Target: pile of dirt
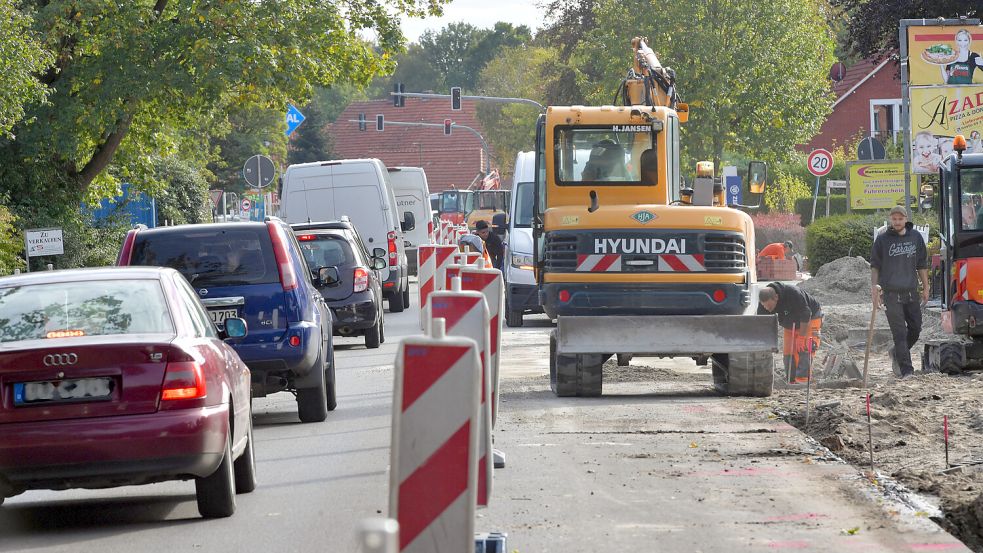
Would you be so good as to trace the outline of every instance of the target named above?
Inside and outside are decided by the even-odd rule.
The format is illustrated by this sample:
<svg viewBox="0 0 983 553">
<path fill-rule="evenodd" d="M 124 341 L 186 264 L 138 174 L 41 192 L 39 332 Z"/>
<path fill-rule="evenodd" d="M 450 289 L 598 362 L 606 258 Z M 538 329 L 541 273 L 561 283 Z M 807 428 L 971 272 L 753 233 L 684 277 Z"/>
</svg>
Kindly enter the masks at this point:
<svg viewBox="0 0 983 553">
<path fill-rule="evenodd" d="M 944 517 L 937 522 L 976 551 L 983 552 L 983 410 L 978 399 L 978 391 L 983 382 L 983 375 L 953 377 L 939 374 L 916 373 L 914 377 L 898 380 L 891 375 L 890 363 L 885 355 L 879 353 L 872 358 L 869 390 L 871 394 L 871 437 L 876 471 L 893 477 L 912 490 L 938 498 Z M 809 425 L 805 423 L 805 389 L 784 390 L 768 400 L 768 406 L 839 456 L 861 468 L 869 468 L 870 456 L 866 410 L 866 392 L 858 388 L 838 389 L 814 388 L 811 392 Z M 943 416 L 948 416 L 950 467 L 946 467 Z"/>
<path fill-rule="evenodd" d="M 870 302 L 871 272 L 869 263 L 862 257 L 843 257 L 823 265 L 813 277 L 800 283 L 799 287 L 813 296 L 823 305 L 857 304 Z"/>
</svg>

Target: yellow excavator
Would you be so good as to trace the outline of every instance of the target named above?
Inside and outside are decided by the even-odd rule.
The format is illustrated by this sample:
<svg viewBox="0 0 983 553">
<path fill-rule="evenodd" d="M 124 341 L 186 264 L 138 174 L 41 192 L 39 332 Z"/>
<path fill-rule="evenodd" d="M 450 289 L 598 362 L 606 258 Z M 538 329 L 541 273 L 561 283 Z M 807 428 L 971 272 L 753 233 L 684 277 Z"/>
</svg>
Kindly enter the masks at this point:
<svg viewBox="0 0 983 553">
<path fill-rule="evenodd" d="M 534 204 L 535 267 L 544 311 L 558 322 L 550 337 L 550 385 L 557 396 L 599 396 L 602 392 L 602 363 L 616 355 L 619 365 L 628 365 L 632 356 L 692 357 L 702 364 L 710 363 L 715 388 L 728 395 L 770 396 L 773 388 L 773 352 L 777 351 L 778 329 L 775 315 L 752 315 L 756 289 L 754 227 L 746 206 L 727 206 L 724 188 L 709 162 L 700 162 L 691 186 L 684 186 L 680 161 L 680 126 L 689 119 L 689 107 L 678 98 L 675 72 L 663 66 L 642 38 L 632 40 L 634 62 L 617 93 L 621 105 L 591 106 L 550 106 L 538 121 L 536 159 L 538 168 Z M 763 162 L 750 162 L 748 169 L 749 196 L 763 195 L 767 169 Z"/>
</svg>

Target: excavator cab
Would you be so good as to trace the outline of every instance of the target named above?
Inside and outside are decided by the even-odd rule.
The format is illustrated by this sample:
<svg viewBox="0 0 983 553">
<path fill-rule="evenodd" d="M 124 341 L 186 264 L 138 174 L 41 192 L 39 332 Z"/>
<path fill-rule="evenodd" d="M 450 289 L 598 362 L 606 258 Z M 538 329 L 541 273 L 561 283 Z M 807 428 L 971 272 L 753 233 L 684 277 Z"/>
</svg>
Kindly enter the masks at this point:
<svg viewBox="0 0 983 553">
<path fill-rule="evenodd" d="M 943 330 L 954 335 L 950 338 L 926 343 L 922 361 L 924 370 L 939 370 L 951 374 L 960 372 L 969 364 L 983 363 L 983 153 L 965 154 L 966 140 L 960 135 L 953 140 L 953 152 L 943 162 L 940 168 L 940 188 L 939 231 L 941 242 L 943 285 L 942 310 Z"/>
</svg>

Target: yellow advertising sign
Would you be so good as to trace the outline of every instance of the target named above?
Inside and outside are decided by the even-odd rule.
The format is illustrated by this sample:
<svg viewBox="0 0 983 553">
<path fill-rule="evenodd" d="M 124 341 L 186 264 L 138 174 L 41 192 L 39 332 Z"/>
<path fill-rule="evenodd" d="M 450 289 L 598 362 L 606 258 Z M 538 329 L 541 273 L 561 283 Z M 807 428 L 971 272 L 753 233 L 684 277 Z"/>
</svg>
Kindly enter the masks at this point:
<svg viewBox="0 0 983 553">
<path fill-rule="evenodd" d="M 952 142 L 956 134 L 962 134 L 967 140 L 967 153 L 983 153 L 983 84 L 958 87 L 910 87 L 910 97 L 912 129 L 912 171 L 919 174 L 934 174 L 938 172 L 940 163 L 952 152 Z"/>
<path fill-rule="evenodd" d="M 963 25 L 951 26 L 909 26 L 908 32 L 909 80 L 911 86 L 932 85 L 967 85 L 977 83 L 983 84 L 983 58 L 980 54 L 983 50 L 983 26 Z"/>
<path fill-rule="evenodd" d="M 848 187 L 848 197 L 851 210 L 885 209 L 898 205 L 904 205 L 905 189 L 904 184 L 904 165 L 902 160 L 895 161 L 860 161 L 847 163 Z M 917 189 L 915 185 L 917 178 L 912 174 L 911 187 L 912 194 Z"/>
</svg>

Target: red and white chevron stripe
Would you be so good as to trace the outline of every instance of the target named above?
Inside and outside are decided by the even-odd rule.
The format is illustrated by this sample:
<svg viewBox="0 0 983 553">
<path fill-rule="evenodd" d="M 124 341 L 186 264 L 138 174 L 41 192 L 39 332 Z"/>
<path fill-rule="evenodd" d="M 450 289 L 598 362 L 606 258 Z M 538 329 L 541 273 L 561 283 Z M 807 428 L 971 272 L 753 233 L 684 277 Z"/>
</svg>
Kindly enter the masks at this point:
<svg viewBox="0 0 983 553">
<path fill-rule="evenodd" d="M 446 322 L 446 335 L 469 338 L 478 343 L 482 363 L 481 390 L 481 416 L 480 439 L 478 454 L 478 478 L 477 505 L 487 506 L 491 495 L 493 462 L 492 464 L 491 403 L 489 396 L 491 372 L 490 367 L 490 334 L 488 320 L 488 308 L 483 294 L 477 291 L 436 291 L 430 296 L 428 320 L 443 318 Z"/>
<path fill-rule="evenodd" d="M 485 297 L 489 310 L 491 382 L 492 412 L 492 421 L 493 429 L 497 416 L 499 402 L 500 354 L 502 328 L 504 309 L 504 282 L 501 271 L 494 269 L 486 269 L 483 265 L 483 260 L 479 260 L 480 265 L 472 264 L 461 269 L 461 285 L 463 290 L 473 290 L 481 292 Z"/>
<path fill-rule="evenodd" d="M 425 321 L 423 316 L 427 299 L 433 290 L 435 285 L 434 280 L 436 270 L 435 259 L 435 250 L 438 246 L 434 244 L 423 244 L 418 247 L 418 279 L 420 308 L 420 325 L 421 329 L 425 328 Z"/>
<path fill-rule="evenodd" d="M 477 489 L 476 469 L 480 420 L 480 357 L 476 343 L 470 339 L 444 336 L 437 322 L 433 337 L 413 337 L 402 340 L 396 358 L 389 503 L 390 515 L 399 522 L 399 552 L 420 553 L 465 551 L 474 549 L 474 524 Z"/>
<path fill-rule="evenodd" d="M 965 300 L 969 300 L 968 275 L 968 262 L 964 261 L 960 265 L 958 271 L 958 276 L 957 291 L 962 291 L 956 295 L 960 299 Z"/>
<path fill-rule="evenodd" d="M 592 254 L 588 255 L 578 255 L 576 272 L 614 272 L 621 271 L 621 256 L 617 254 Z"/>
<path fill-rule="evenodd" d="M 457 245 L 440 245 L 435 248 L 435 254 L 434 291 L 445 290 L 446 274 L 446 267 L 453 263 L 454 256 L 455 252 L 459 251 Z"/>
<path fill-rule="evenodd" d="M 704 257 L 702 254 L 662 254 L 658 256 L 658 271 L 663 272 L 705 272 Z"/>
<path fill-rule="evenodd" d="M 446 266 L 445 271 L 445 279 L 444 290 L 451 290 L 452 286 L 452 279 L 460 277 L 463 265 L 455 263 L 453 263 Z"/>
</svg>

